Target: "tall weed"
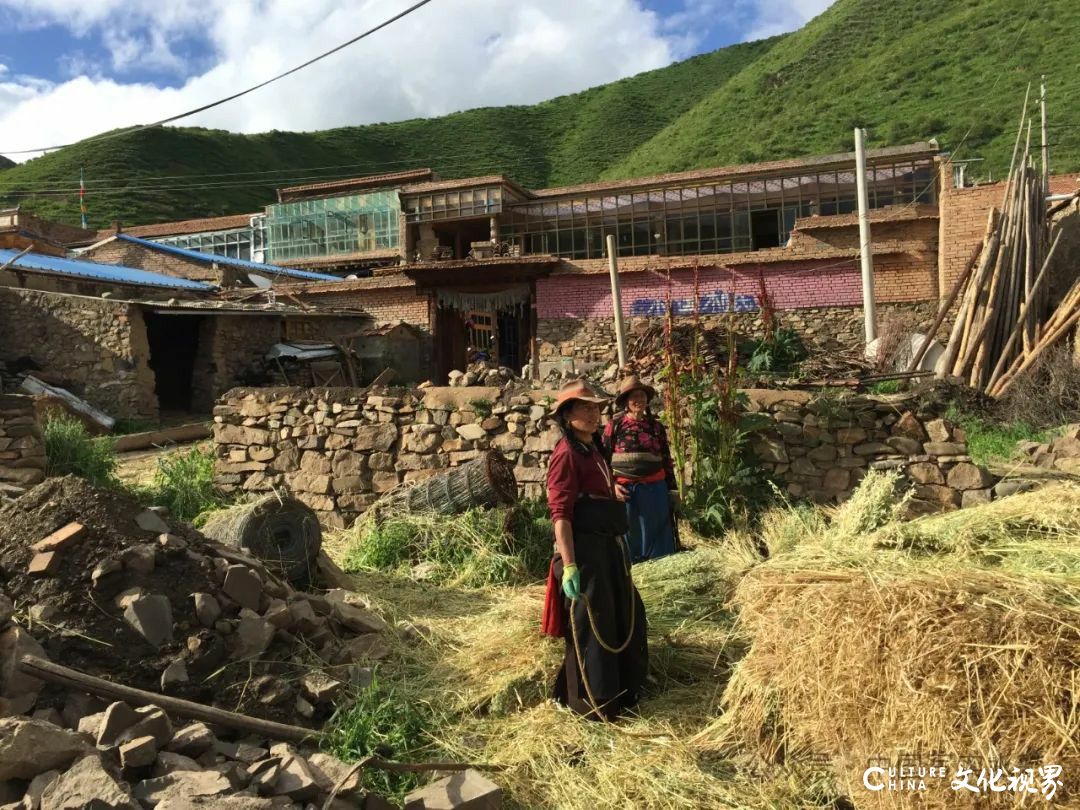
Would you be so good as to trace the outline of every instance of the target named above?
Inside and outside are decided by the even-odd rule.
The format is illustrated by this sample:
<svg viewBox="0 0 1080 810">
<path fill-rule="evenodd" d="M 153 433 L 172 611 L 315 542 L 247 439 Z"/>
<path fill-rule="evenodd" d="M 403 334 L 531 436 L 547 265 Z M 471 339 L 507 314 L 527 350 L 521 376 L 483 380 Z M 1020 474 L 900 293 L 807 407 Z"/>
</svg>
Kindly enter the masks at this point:
<svg viewBox="0 0 1080 810">
<path fill-rule="evenodd" d="M 48 476 L 59 476 L 73 474 L 84 478 L 98 486 L 112 487 L 119 483 L 116 474 L 117 462 L 112 439 L 105 437 L 92 437 L 82 422 L 66 414 L 53 414 L 48 417 L 43 426 L 46 454 L 46 472 Z"/>
</svg>

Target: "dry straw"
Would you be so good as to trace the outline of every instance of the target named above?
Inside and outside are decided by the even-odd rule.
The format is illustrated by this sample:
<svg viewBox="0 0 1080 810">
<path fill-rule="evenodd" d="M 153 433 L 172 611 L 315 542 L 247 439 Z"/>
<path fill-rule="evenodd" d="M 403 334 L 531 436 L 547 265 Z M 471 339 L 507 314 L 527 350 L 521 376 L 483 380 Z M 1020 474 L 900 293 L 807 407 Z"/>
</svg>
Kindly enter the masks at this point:
<svg viewBox="0 0 1080 810">
<path fill-rule="evenodd" d="M 1080 487 L 1064 486 L 1020 495 L 984 506 L 902 524 L 893 521 L 904 495 L 895 475 L 870 474 L 850 502 L 830 513 L 810 507 L 785 507 L 766 515 L 759 526 L 669 558 L 636 566 L 633 571 L 647 608 L 653 681 L 635 716 L 613 725 L 585 721 L 546 699 L 563 648 L 538 634 L 542 587 L 461 588 L 438 587 L 373 572 L 358 575 L 359 589 L 375 597 L 376 607 L 409 624 L 386 667 L 399 667 L 412 699 L 441 707 L 432 742 L 446 755 L 506 766 L 498 777 L 516 806 L 574 808 L 700 807 L 765 808 L 905 807 L 906 797 L 871 795 L 861 787 L 861 757 L 922 748 L 1018 764 L 1032 758 L 1065 766 L 1066 789 L 1079 775 L 1080 699 L 1077 552 L 1080 541 Z M 920 797 L 920 807 L 973 805 L 946 785 Z M 826 757 L 816 768 L 805 763 L 810 754 Z"/>
</svg>

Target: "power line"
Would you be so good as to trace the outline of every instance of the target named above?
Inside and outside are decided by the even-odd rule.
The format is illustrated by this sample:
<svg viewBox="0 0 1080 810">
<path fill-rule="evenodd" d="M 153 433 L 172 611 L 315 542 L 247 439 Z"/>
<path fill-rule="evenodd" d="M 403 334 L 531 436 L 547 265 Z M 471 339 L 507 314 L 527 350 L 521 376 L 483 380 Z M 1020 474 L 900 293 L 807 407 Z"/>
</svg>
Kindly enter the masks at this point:
<svg viewBox="0 0 1080 810">
<path fill-rule="evenodd" d="M 432 0 L 420 0 L 407 9 L 345 42 L 305 62 L 250 87 L 220 99 L 187 111 L 152 123 L 135 126 L 85 139 L 76 143 L 86 143 L 118 137 L 138 131 L 157 127 L 195 115 L 246 95 L 299 71 L 369 36 L 414 12 Z M 75 145 L 75 143 L 18 150 L 0 150 L 0 154 L 25 154 L 59 149 Z"/>
</svg>

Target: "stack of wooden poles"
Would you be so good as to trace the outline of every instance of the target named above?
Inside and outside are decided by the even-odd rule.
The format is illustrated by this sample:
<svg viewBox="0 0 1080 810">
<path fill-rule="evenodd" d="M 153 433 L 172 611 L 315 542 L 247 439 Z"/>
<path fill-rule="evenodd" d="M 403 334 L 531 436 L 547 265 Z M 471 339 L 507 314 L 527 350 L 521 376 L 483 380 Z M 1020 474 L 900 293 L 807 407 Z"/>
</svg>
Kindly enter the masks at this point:
<svg viewBox="0 0 1080 810">
<path fill-rule="evenodd" d="M 946 350 L 938 366 L 938 375 L 958 377 L 967 381 L 970 386 L 997 398 L 1003 395 L 1016 377 L 1028 370 L 1045 351 L 1065 338 L 1080 318 L 1080 281 L 1076 282 L 1058 306 L 1050 312 L 1048 272 L 1060 235 L 1050 243 L 1050 222 L 1047 212 L 1048 176 L 1035 165 L 1030 152 L 1031 122 L 1026 116 L 1027 103 L 1018 133 L 1002 206 L 991 210 L 983 240 L 979 243 L 939 314 L 935 330 L 962 291 L 962 297 Z"/>
</svg>

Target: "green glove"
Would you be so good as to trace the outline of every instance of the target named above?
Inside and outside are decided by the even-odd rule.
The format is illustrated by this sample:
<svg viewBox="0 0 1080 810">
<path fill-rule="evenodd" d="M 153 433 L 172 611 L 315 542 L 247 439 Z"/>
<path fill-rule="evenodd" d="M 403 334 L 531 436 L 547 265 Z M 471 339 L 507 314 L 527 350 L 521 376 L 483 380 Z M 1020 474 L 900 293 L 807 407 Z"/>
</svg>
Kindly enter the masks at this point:
<svg viewBox="0 0 1080 810">
<path fill-rule="evenodd" d="M 580 573 L 578 568 L 575 564 L 571 564 L 564 567 L 562 575 L 562 589 L 566 597 L 571 600 L 577 599 L 581 595 L 580 582 Z"/>
</svg>

